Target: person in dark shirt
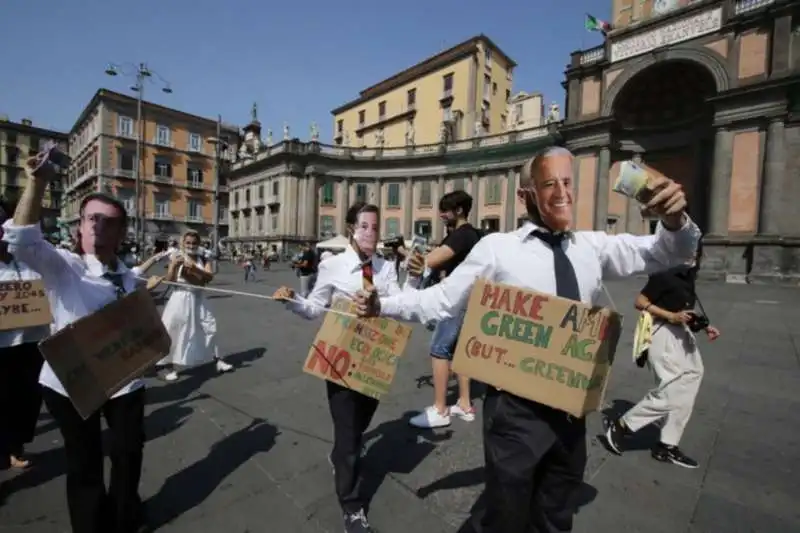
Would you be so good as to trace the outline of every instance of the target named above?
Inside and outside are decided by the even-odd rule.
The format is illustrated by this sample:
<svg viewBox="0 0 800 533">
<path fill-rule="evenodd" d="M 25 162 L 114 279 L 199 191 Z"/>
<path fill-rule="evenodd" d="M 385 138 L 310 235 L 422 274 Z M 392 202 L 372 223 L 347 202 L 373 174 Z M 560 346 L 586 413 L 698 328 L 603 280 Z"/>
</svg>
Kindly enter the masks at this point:
<svg viewBox="0 0 800 533">
<path fill-rule="evenodd" d="M 304 298 L 308 297 L 313 288 L 317 270 L 317 256 L 311 245 L 307 243 L 303 247 L 300 258 L 297 264 L 298 273 L 300 281 L 300 287 L 299 294 Z"/>
<path fill-rule="evenodd" d="M 458 376 L 459 399 L 453 406 L 447 407 L 447 388 L 455 346 L 464 319 L 463 314 L 438 323 L 434 331 L 430 348 L 434 390 L 434 403 L 409 421 L 412 426 L 420 428 L 432 428 L 449 426 L 452 414 L 468 422 L 475 419 L 475 411 L 471 403 L 469 377 Z M 419 276 L 428 268 L 437 276 L 449 276 L 457 266 L 461 264 L 483 235 L 480 231 L 467 222 L 473 201 L 471 196 L 463 191 L 454 191 L 443 196 L 439 203 L 440 217 L 449 230 L 442 244 L 424 257 L 416 253 L 409 261 L 409 274 Z"/>
<path fill-rule="evenodd" d="M 653 329 L 650 347 L 647 354 L 647 363 L 655 375 L 657 384 L 640 402 L 621 417 L 609 424 L 605 437 L 611 450 L 618 454 L 622 454 L 625 439 L 638 430 L 654 422 L 663 421 L 660 441 L 652 450 L 652 458 L 687 468 L 698 468 L 698 463 L 684 454 L 678 446 L 684 430 L 690 418 L 703 375 L 704 369 L 694 332 L 705 331 L 711 342 L 720 336 L 719 330 L 709 324 L 707 318 L 694 311 L 697 301 L 695 283 L 702 251 L 700 246 L 695 260 L 690 264 L 650 276 L 647 283 L 638 296 L 635 305 L 638 310 L 649 313 L 653 319 Z"/>
</svg>

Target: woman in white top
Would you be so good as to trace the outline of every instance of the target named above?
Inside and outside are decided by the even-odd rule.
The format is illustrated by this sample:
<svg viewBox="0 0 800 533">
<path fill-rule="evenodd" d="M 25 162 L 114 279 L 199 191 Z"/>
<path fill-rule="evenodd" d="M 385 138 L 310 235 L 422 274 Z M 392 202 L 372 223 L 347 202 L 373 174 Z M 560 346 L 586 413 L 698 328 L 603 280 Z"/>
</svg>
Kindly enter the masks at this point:
<svg viewBox="0 0 800 533">
<path fill-rule="evenodd" d="M 350 207 L 346 215 L 346 222 L 350 236 L 350 243 L 345 251 L 320 262 L 316 283 L 311 293 L 305 299 L 296 295 L 295 291 L 287 287 L 280 288 L 273 297 L 280 300 L 295 300 L 288 303 L 289 310 L 310 319 L 320 317 L 335 299 L 342 298 L 350 299 L 369 283 L 381 295 L 393 295 L 401 292 L 394 264 L 375 254 L 379 232 L 379 210 L 377 206 L 359 202 Z M 372 532 L 365 515 L 366 501 L 360 491 L 360 458 L 362 447 L 363 433 L 367 429 L 378 406 L 378 400 L 331 382 L 326 382 L 328 402 L 334 425 L 334 444 L 329 459 L 334 469 L 336 492 L 344 515 L 345 533 L 367 533 Z"/>
<path fill-rule="evenodd" d="M 42 402 L 42 397 L 38 379 L 43 363 L 43 359 L 38 349 L 37 343 L 49 335 L 49 325 L 0 331 L 0 468 L 10 466 L 23 469 L 31 464 L 24 456 L 24 445 L 32 441 Z M 40 275 L 33 271 L 25 264 L 15 259 L 8 251 L 8 244 L 0 241 L 0 282 L 23 281 L 40 279 Z M 0 206 L 0 224 L 6 221 L 10 210 Z M 4 232 L 0 229 L 0 239 Z"/>
<path fill-rule="evenodd" d="M 221 358 L 216 340 L 217 326 L 215 317 L 208 306 L 205 294 L 200 288 L 174 287 L 162 314 L 162 320 L 172 340 L 170 353 L 157 366 L 173 366 L 163 378 L 168 381 L 178 380 L 177 366 L 186 367 L 196 366 L 215 360 L 217 372 L 228 372 L 234 368 Z M 176 281 L 185 285 L 204 286 L 213 279 L 212 263 L 200 256 L 200 240 L 198 232 L 188 231 L 181 239 L 181 250 L 173 255 L 166 278 L 167 281 Z"/>
</svg>

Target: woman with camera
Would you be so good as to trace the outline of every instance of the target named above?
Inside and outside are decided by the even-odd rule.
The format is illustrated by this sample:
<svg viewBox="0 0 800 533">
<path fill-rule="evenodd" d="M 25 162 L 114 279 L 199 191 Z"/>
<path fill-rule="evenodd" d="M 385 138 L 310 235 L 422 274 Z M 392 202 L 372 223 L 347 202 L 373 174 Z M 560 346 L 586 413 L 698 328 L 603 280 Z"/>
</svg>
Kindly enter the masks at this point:
<svg viewBox="0 0 800 533">
<path fill-rule="evenodd" d="M 698 468 L 698 463 L 684 454 L 678 446 L 686 425 L 689 421 L 704 372 L 701 356 L 694 334 L 704 330 L 711 342 L 720 336 L 720 331 L 710 325 L 707 317 L 693 310 L 699 302 L 694 288 L 702 252 L 701 245 L 692 263 L 657 274 L 651 275 L 635 302 L 636 309 L 651 315 L 653 320 L 650 347 L 641 357 L 655 374 L 657 385 L 636 405 L 621 417 L 609 423 L 606 435 L 607 444 L 617 454 L 622 454 L 625 439 L 640 429 L 652 423 L 662 421 L 660 442 L 652 449 L 652 458 L 687 468 Z"/>
</svg>

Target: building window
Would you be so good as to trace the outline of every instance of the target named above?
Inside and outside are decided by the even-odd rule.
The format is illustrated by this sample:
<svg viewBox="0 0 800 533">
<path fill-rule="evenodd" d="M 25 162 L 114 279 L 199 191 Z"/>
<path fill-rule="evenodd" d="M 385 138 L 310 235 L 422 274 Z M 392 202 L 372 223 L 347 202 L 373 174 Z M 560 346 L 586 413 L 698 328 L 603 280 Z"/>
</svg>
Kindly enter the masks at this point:
<svg viewBox="0 0 800 533">
<path fill-rule="evenodd" d="M 489 100 L 491 95 L 491 84 L 492 86 L 491 76 L 487 74 L 488 75 L 484 75 L 483 96 L 484 100 Z"/>
<path fill-rule="evenodd" d="M 357 183 L 355 191 L 355 202 L 367 202 L 368 189 L 367 185 L 362 183 Z"/>
<path fill-rule="evenodd" d="M 118 128 L 117 132 L 118 136 L 127 137 L 134 137 L 134 122 L 132 118 L 124 116 L 118 116 Z"/>
<path fill-rule="evenodd" d="M 400 184 L 396 183 L 391 183 L 388 185 L 387 202 L 387 206 L 393 208 L 400 206 Z"/>
<path fill-rule="evenodd" d="M 320 217 L 319 232 L 320 237 L 325 238 L 330 238 L 335 235 L 334 231 L 335 221 L 334 216 L 324 215 Z"/>
<path fill-rule="evenodd" d="M 465 189 L 465 182 L 464 178 L 457 178 L 453 180 L 453 191 L 464 191 Z"/>
<path fill-rule="evenodd" d="M 416 89 L 409 89 L 407 92 L 407 110 L 411 110 L 415 109 L 416 103 Z"/>
<path fill-rule="evenodd" d="M 154 165 L 154 173 L 157 178 L 170 179 L 172 178 L 172 166 L 170 161 L 166 158 L 156 157 Z"/>
<path fill-rule="evenodd" d="M 517 228 L 521 228 L 523 226 L 529 221 L 529 218 L 526 216 L 524 216 L 517 219 Z"/>
<path fill-rule="evenodd" d="M 386 218 L 386 229 L 385 234 L 387 238 L 391 238 L 400 234 L 399 229 L 399 219 L 394 217 Z"/>
<path fill-rule="evenodd" d="M 193 185 L 198 186 L 202 185 L 203 179 L 203 172 L 201 168 L 191 167 L 187 167 L 187 182 Z"/>
<path fill-rule="evenodd" d="M 39 152 L 41 144 L 40 138 L 32 135 L 30 135 L 28 144 L 29 148 L 29 154 L 34 155 Z"/>
<path fill-rule="evenodd" d="M 383 121 L 386 117 L 386 101 L 380 101 L 378 105 L 378 119 Z"/>
<path fill-rule="evenodd" d="M 443 121 L 448 122 L 453 120 L 453 115 L 451 106 L 447 106 L 443 108 Z"/>
<path fill-rule="evenodd" d="M 156 133 L 155 144 L 162 146 L 171 146 L 171 131 L 169 127 L 162 125 L 158 125 L 156 129 Z"/>
<path fill-rule="evenodd" d="M 274 197 L 278 197 L 279 195 L 279 187 L 280 183 L 277 179 L 272 181 L 272 196 Z"/>
<path fill-rule="evenodd" d="M 338 134 L 342 134 L 343 132 L 343 119 L 339 119 L 338 121 L 337 119 L 337 132 Z"/>
<path fill-rule="evenodd" d="M 365 123 L 365 110 L 360 110 L 358 113 L 359 126 L 363 126 Z"/>
<path fill-rule="evenodd" d="M 189 136 L 189 151 L 196 152 L 202 152 L 202 138 L 199 134 L 191 133 Z"/>
<path fill-rule="evenodd" d="M 500 229 L 499 223 L 500 224 L 499 218 L 486 218 L 482 221 L 481 225 L 481 229 L 485 232 L 490 233 L 498 232 Z"/>
<path fill-rule="evenodd" d="M 524 122 L 523 121 L 523 105 L 524 104 L 520 103 L 515 105 L 515 122 L 520 123 Z"/>
<path fill-rule="evenodd" d="M 430 240 L 432 233 L 432 224 L 430 220 L 418 220 L 414 222 L 414 235 L 418 236 L 423 237 L 427 240 Z"/>
<path fill-rule="evenodd" d="M 117 154 L 118 162 L 118 169 L 126 171 L 135 171 L 135 152 L 127 150 L 118 150 Z"/>
<path fill-rule="evenodd" d="M 126 212 L 129 216 L 135 216 L 135 210 L 134 191 L 130 189 L 126 188 L 117 188 L 116 192 L 116 196 L 119 201 L 124 205 Z"/>
<path fill-rule="evenodd" d="M 249 188 L 245 190 L 245 204 L 248 205 L 250 204 L 251 196 L 251 192 Z"/>
<path fill-rule="evenodd" d="M 276 213 L 277 214 L 272 214 L 270 215 L 271 223 L 271 231 L 276 232 L 278 229 L 278 214 Z"/>
<path fill-rule="evenodd" d="M 488 46 L 485 50 L 485 65 L 487 69 L 491 69 L 492 65 L 492 51 Z"/>
<path fill-rule="evenodd" d="M 321 204 L 324 205 L 328 205 L 332 206 L 335 205 L 334 196 L 334 186 L 333 182 L 325 182 L 321 188 L 322 193 Z"/>
<path fill-rule="evenodd" d="M 453 85 L 454 80 L 452 72 L 443 76 L 443 97 L 448 97 L 452 95 Z"/>
<path fill-rule="evenodd" d="M 485 183 L 486 205 L 493 205 L 501 203 L 502 185 L 500 178 L 496 176 L 488 177 Z"/>
<path fill-rule="evenodd" d="M 154 213 L 156 217 L 163 218 L 168 218 L 170 214 L 170 204 L 169 197 L 165 195 L 154 193 Z"/>
<path fill-rule="evenodd" d="M 426 180 L 421 182 L 420 187 L 419 205 L 423 207 L 430 207 L 432 204 L 432 183 Z"/>
<path fill-rule="evenodd" d="M 612 234 L 616 234 L 617 232 L 616 227 L 617 229 L 617 218 L 615 217 L 608 217 L 606 223 L 607 227 L 606 228 L 606 233 Z"/>
<path fill-rule="evenodd" d="M 263 228 L 264 216 L 258 216 L 257 214 L 256 218 L 257 222 L 257 229 L 258 233 L 262 233 L 263 232 Z"/>
<path fill-rule="evenodd" d="M 187 214 L 190 219 L 202 219 L 202 207 L 200 203 L 197 199 L 190 198 L 187 203 Z"/>
</svg>

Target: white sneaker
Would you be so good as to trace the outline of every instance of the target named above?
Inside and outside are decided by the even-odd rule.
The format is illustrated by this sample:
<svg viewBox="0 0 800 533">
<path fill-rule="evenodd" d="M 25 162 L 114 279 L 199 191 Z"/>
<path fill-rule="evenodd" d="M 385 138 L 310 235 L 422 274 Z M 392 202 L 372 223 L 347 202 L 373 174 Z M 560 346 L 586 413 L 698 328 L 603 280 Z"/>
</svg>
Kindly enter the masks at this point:
<svg viewBox="0 0 800 533">
<path fill-rule="evenodd" d="M 172 382 L 177 381 L 179 377 L 177 371 L 173 371 L 175 370 L 169 372 L 164 375 L 163 379 L 168 382 Z"/>
<path fill-rule="evenodd" d="M 450 415 L 456 416 L 462 420 L 467 422 L 471 422 L 475 420 L 475 410 L 474 406 L 470 406 L 469 410 L 465 410 L 457 403 L 449 407 Z"/>
<path fill-rule="evenodd" d="M 423 410 L 419 415 L 415 416 L 408 421 L 411 426 L 423 429 L 428 429 L 446 427 L 451 424 L 449 413 L 443 414 L 439 412 L 435 406 L 430 406 Z"/>
<path fill-rule="evenodd" d="M 216 364 L 216 370 L 221 373 L 223 373 L 228 372 L 233 370 L 233 366 L 230 364 L 221 359 L 217 359 Z"/>
</svg>

